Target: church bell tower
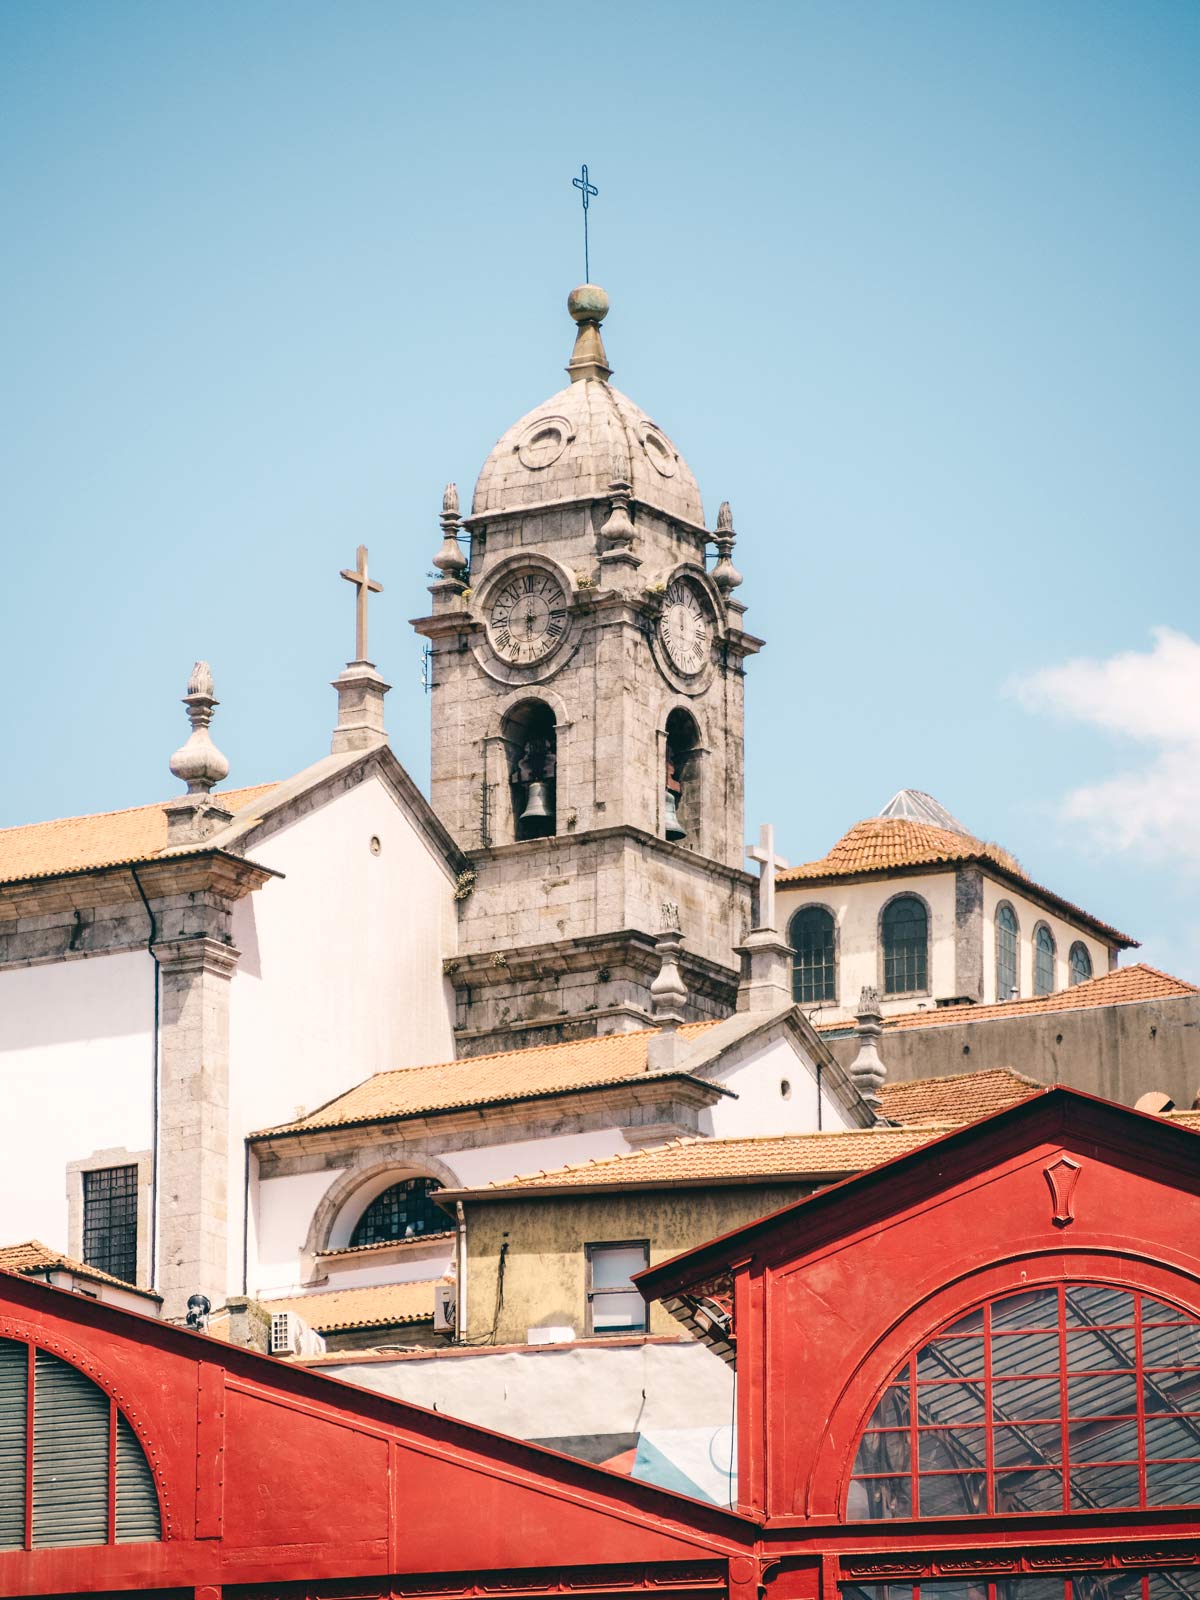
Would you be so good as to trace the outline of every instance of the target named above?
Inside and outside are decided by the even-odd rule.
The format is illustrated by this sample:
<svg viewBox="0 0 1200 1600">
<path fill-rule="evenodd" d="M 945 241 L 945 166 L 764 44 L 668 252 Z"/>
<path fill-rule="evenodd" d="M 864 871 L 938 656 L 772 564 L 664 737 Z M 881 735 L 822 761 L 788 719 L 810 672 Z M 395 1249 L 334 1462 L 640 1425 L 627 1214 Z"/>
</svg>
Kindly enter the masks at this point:
<svg viewBox="0 0 1200 1600">
<path fill-rule="evenodd" d="M 458 1053 L 466 1055 L 645 1027 L 658 962 L 653 936 L 676 918 L 685 938 L 679 965 L 688 989 L 688 1019 L 725 1016 L 735 1008 L 738 947 L 751 926 L 751 880 L 743 869 L 743 661 L 762 644 L 743 630 L 728 504 L 708 531 L 694 476 L 668 437 L 641 409 L 612 386 L 601 331 L 609 300 L 602 288 L 584 284 L 567 299 L 577 330 L 567 386 L 520 419 L 499 439 L 479 474 L 470 515 L 460 518 L 456 489 L 446 489 L 432 613 L 413 624 L 431 645 L 432 804 L 473 864 L 459 884 L 460 952 L 447 967 L 456 989 Z"/>
</svg>

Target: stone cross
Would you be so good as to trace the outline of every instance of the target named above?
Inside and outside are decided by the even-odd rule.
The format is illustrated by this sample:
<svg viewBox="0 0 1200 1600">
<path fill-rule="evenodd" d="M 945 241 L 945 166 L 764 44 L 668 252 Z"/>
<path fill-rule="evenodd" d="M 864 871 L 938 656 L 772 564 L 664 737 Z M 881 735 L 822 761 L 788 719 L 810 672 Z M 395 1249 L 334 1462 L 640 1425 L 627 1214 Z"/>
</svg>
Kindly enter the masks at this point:
<svg viewBox="0 0 1200 1600">
<path fill-rule="evenodd" d="M 364 544 L 357 548 L 357 565 L 355 570 L 343 569 L 340 574 L 342 578 L 357 585 L 356 606 L 356 661 L 368 661 L 367 649 L 368 641 L 368 593 L 373 592 L 382 592 L 382 584 L 368 577 L 368 550 Z"/>
<path fill-rule="evenodd" d="M 759 846 L 747 846 L 746 856 L 759 865 L 760 872 L 758 925 L 763 928 L 775 929 L 775 870 L 786 869 L 789 864 L 786 860 L 775 855 L 773 825 L 763 824 L 760 828 Z"/>
</svg>

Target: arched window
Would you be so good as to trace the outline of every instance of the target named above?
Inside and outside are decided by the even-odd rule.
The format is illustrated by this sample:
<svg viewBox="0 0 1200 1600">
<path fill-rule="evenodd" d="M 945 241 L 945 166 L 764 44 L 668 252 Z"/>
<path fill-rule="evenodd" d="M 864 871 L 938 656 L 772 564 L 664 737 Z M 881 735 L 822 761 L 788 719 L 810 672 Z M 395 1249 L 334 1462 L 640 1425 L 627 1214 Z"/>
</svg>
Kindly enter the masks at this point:
<svg viewBox="0 0 1200 1600">
<path fill-rule="evenodd" d="M 1004 1001 L 1014 998 L 1018 992 L 1018 924 L 1016 915 L 1012 907 L 1006 903 L 998 908 L 995 919 L 996 953 L 996 975 L 997 1001 Z"/>
<path fill-rule="evenodd" d="M 16 1341 L 0 1338 L 0 1549 L 42 1548 L 156 1541 L 162 1538 L 157 1490 L 142 1445 L 115 1401 L 79 1369 L 47 1351 Z"/>
<path fill-rule="evenodd" d="M 1200 1318 L 1140 1292 L 1098 1283 L 1065 1283 L 1000 1296 L 944 1328 L 902 1364 L 885 1389 L 858 1444 L 846 1512 L 854 1520 L 1200 1505 Z"/>
<path fill-rule="evenodd" d="M 666 747 L 664 783 L 663 832 L 666 839 L 680 843 L 689 838 L 695 843 L 699 830 L 699 731 L 693 718 L 685 709 L 677 708 L 669 714 L 666 724 Z"/>
<path fill-rule="evenodd" d="M 1038 996 L 1050 994 L 1055 988 L 1055 967 L 1056 947 L 1054 938 L 1048 926 L 1040 924 L 1035 932 L 1034 951 L 1034 994 Z"/>
<path fill-rule="evenodd" d="M 1074 985 L 1089 980 L 1093 975 L 1093 967 L 1090 954 L 1086 946 L 1081 942 L 1077 941 L 1072 944 L 1069 955 L 1070 985 Z"/>
<path fill-rule="evenodd" d="M 517 841 L 555 835 L 556 829 L 556 720 L 550 707 L 542 701 L 528 700 L 514 707 L 504 719 L 503 732 L 508 751 L 514 837 Z"/>
<path fill-rule="evenodd" d="M 434 1178 L 414 1177 L 399 1182 L 386 1189 L 369 1204 L 356 1225 L 350 1241 L 350 1248 L 447 1231 L 452 1227 L 449 1217 L 431 1197 L 441 1186 Z"/>
<path fill-rule="evenodd" d="M 924 902 L 914 896 L 906 895 L 892 900 L 884 910 L 882 920 L 882 935 L 885 995 L 926 992 L 928 986 L 928 915 Z"/>
<path fill-rule="evenodd" d="M 793 950 L 793 998 L 797 1003 L 808 1004 L 837 1000 L 836 937 L 834 917 L 825 907 L 807 906 L 797 911 L 789 922 L 789 941 Z"/>
</svg>

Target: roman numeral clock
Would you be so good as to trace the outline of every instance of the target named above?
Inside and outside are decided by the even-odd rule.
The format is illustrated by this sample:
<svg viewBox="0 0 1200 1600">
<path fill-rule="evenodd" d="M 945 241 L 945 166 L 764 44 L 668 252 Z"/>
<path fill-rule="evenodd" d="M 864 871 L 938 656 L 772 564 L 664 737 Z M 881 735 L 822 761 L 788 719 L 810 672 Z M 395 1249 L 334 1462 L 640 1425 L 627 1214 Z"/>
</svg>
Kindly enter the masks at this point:
<svg viewBox="0 0 1200 1600">
<path fill-rule="evenodd" d="M 521 567 L 510 571 L 491 599 L 486 618 L 488 640 L 496 655 L 512 666 L 534 665 L 550 655 L 565 636 L 568 616 L 566 595 L 560 581 L 542 568 Z"/>
</svg>

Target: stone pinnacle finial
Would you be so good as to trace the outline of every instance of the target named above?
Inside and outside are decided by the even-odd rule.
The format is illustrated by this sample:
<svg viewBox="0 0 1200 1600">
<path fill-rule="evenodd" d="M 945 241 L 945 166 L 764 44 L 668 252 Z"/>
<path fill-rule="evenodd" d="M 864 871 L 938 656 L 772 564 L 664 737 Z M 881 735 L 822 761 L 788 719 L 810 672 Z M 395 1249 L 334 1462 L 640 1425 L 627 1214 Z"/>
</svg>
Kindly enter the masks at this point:
<svg viewBox="0 0 1200 1600">
<path fill-rule="evenodd" d="M 676 1065 L 681 1045 L 677 1030 L 686 1017 L 688 990 L 678 965 L 684 936 L 678 925 L 678 909 L 674 906 L 663 906 L 664 922 L 668 924 L 655 938 L 655 947 L 660 963 L 659 971 L 650 986 L 652 1024 L 658 1030 L 647 1042 L 647 1071 L 666 1070 Z"/>
<path fill-rule="evenodd" d="M 567 302 L 569 314 L 579 326 L 571 359 L 566 370 L 573 381 L 590 380 L 607 381 L 611 373 L 599 328 L 609 309 L 609 300 L 606 292 L 596 285 L 584 284 L 571 291 Z"/>
<path fill-rule="evenodd" d="M 863 1100 L 878 1119 L 882 1102 L 880 1092 L 887 1075 L 886 1065 L 878 1053 L 878 1041 L 882 1034 L 882 1021 L 878 989 L 866 985 L 861 991 L 856 1017 L 855 1035 L 859 1041 L 858 1051 L 848 1070 L 849 1077 Z"/>
<path fill-rule="evenodd" d="M 188 794 L 205 795 L 229 774 L 229 762 L 213 743 L 208 731 L 214 709 L 219 703 L 214 697 L 212 672 L 207 662 L 197 661 L 193 667 L 184 701 L 192 731 L 186 743 L 173 754 L 169 763 L 171 772 L 182 781 L 187 782 Z"/>
<path fill-rule="evenodd" d="M 599 529 L 601 567 L 611 569 L 626 566 L 634 570 L 641 564 L 633 549 L 636 539 L 636 530 L 629 512 L 632 489 L 626 464 L 614 458 L 608 490 L 610 501 L 610 514 Z"/>
<path fill-rule="evenodd" d="M 744 580 L 732 562 L 731 554 L 736 538 L 729 501 L 723 501 L 719 508 L 714 539 L 718 552 L 718 560 L 712 571 L 711 577 L 725 597 Z"/>
<path fill-rule="evenodd" d="M 468 566 L 467 560 L 458 542 L 458 533 L 460 525 L 458 492 L 455 483 L 448 483 L 445 488 L 440 519 L 443 538 L 443 543 L 432 564 L 443 574 L 443 579 L 457 581 L 463 578 Z"/>
</svg>

